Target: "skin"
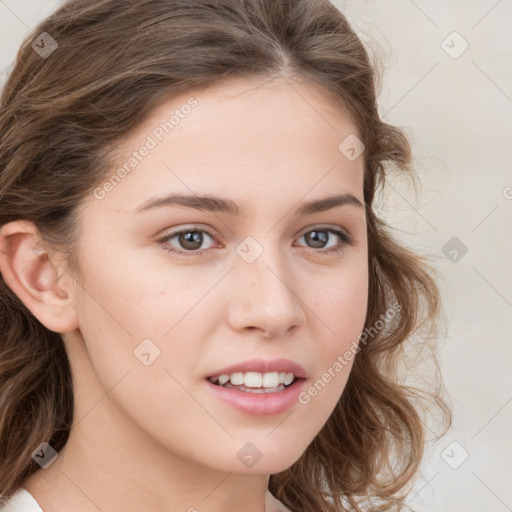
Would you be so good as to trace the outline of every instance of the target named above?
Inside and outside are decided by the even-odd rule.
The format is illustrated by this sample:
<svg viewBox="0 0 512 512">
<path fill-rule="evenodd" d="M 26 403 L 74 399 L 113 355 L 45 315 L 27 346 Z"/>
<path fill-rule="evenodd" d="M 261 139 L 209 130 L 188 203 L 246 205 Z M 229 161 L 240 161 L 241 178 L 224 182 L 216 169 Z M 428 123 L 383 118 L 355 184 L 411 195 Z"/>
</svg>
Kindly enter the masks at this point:
<svg viewBox="0 0 512 512">
<path fill-rule="evenodd" d="M 306 405 L 298 404 L 281 414 L 261 418 L 237 411 L 207 391 L 204 377 L 223 367 L 255 357 L 266 359 L 284 357 L 300 363 L 308 373 L 306 390 L 347 350 L 363 329 L 368 296 L 367 232 L 364 208 L 348 205 L 302 217 L 291 212 L 304 201 L 349 192 L 363 201 L 363 155 L 352 162 L 337 149 L 342 139 L 358 131 L 339 107 L 335 107 L 326 94 L 304 82 L 279 77 L 256 81 L 234 80 L 164 102 L 119 147 L 114 173 L 170 113 L 194 96 L 199 103 L 137 166 L 101 200 L 89 195 L 83 206 L 80 240 L 80 279 L 70 273 L 64 256 L 41 244 L 36 226 L 24 220 L 5 225 L 0 231 L 0 268 L 6 281 L 42 324 L 63 336 L 74 378 L 75 414 L 70 438 L 54 463 L 30 476 L 24 484 L 46 512 L 125 510 L 236 512 L 264 512 L 283 510 L 268 491 L 269 475 L 287 469 L 300 457 L 328 419 L 344 389 L 353 360 Z M 246 211 L 240 217 L 171 205 L 137 214 L 132 211 L 156 194 L 191 193 L 229 198 Z M 165 251 L 165 247 L 196 253 L 175 236 L 162 245 L 156 240 L 191 224 L 193 230 L 210 229 L 212 238 L 203 232 L 202 255 L 187 257 Z M 344 242 L 328 230 L 323 245 L 303 235 L 320 228 L 345 229 L 354 240 L 339 253 L 324 252 Z M 250 235 L 263 247 L 263 253 L 250 265 L 236 253 L 237 246 Z M 132 351 L 147 337 L 160 349 L 160 356 L 146 367 Z M 263 454 L 250 469 L 241 463 L 236 454 L 249 441 Z M 37 255 L 31 250 L 37 245 L 47 252 Z"/>
</svg>

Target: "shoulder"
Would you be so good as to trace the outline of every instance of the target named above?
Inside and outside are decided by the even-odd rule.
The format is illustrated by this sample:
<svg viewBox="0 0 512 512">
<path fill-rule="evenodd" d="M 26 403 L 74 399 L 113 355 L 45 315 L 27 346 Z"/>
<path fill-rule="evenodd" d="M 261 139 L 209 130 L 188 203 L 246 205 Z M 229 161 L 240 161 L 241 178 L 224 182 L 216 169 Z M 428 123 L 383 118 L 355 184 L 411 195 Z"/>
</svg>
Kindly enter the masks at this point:
<svg viewBox="0 0 512 512">
<path fill-rule="evenodd" d="M 0 512 L 43 512 L 39 505 L 35 499 L 26 489 L 22 487 L 16 493 L 12 495 L 10 499 L 6 500 L 0 500 Z"/>
</svg>

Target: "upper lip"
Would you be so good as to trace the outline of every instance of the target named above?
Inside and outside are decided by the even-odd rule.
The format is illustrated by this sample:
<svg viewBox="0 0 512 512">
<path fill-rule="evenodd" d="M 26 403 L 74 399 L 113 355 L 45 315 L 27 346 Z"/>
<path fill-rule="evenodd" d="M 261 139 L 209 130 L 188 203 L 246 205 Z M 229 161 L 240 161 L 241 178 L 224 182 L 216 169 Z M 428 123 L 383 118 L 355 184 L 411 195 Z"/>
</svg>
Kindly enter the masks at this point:
<svg viewBox="0 0 512 512">
<path fill-rule="evenodd" d="M 280 372 L 293 373 L 298 378 L 306 378 L 307 375 L 305 369 L 299 364 L 287 359 L 282 358 L 278 359 L 269 360 L 259 359 L 252 359 L 217 370 L 208 376 L 210 377 L 214 377 L 222 375 L 230 375 L 234 373 L 244 372 L 257 372 L 262 373 Z"/>
</svg>

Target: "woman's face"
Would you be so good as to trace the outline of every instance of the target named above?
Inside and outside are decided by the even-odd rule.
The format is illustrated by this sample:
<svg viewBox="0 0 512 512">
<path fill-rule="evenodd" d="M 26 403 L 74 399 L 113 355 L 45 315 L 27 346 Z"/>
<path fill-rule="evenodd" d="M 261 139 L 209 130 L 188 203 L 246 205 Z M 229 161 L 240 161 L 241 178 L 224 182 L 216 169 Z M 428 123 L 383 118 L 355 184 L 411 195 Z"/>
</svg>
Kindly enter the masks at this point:
<svg viewBox="0 0 512 512">
<path fill-rule="evenodd" d="M 103 388 L 116 412 L 119 432 L 135 431 L 182 458 L 226 471 L 272 473 L 286 469 L 297 460 L 327 421 L 344 389 L 366 313 L 368 285 L 366 223 L 363 195 L 363 158 L 349 149 L 357 129 L 325 96 L 306 85 L 280 79 L 256 82 L 233 81 L 199 92 L 185 94 L 163 104 L 118 148 L 115 167 L 84 204 L 79 258 L 82 277 L 76 291 L 77 331 L 63 334 L 75 375 L 87 366 Z M 228 371 L 254 391 L 262 391 L 260 385 L 276 386 L 276 375 L 266 376 L 258 383 L 259 374 L 304 373 L 288 390 L 268 393 L 242 391 L 217 386 L 207 379 L 246 361 L 245 371 Z M 352 200 L 321 202 L 327 198 L 344 195 Z M 279 360 L 274 367 L 250 363 L 254 358 L 264 363 Z M 78 353 L 87 355 L 88 361 L 78 361 Z"/>
</svg>

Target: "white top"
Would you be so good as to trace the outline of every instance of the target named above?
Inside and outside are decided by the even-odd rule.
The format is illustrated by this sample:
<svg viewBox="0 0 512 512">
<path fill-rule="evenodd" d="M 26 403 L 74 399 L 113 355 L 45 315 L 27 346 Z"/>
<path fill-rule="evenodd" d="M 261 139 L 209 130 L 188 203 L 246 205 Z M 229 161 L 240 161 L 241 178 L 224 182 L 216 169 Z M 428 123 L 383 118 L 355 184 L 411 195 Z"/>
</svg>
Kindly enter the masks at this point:
<svg viewBox="0 0 512 512">
<path fill-rule="evenodd" d="M 22 486 L 17 492 L 13 494 L 9 500 L 0 503 L 0 512 L 43 512 L 43 511 L 33 496 Z M 290 509 L 285 506 L 268 492 L 267 494 L 265 502 L 267 506 L 272 502 L 278 505 L 280 511 L 287 512 L 291 512 Z"/>
<path fill-rule="evenodd" d="M 35 499 L 26 489 L 22 487 L 8 500 L 0 504 L 0 512 L 43 512 L 37 501 Z"/>
</svg>

